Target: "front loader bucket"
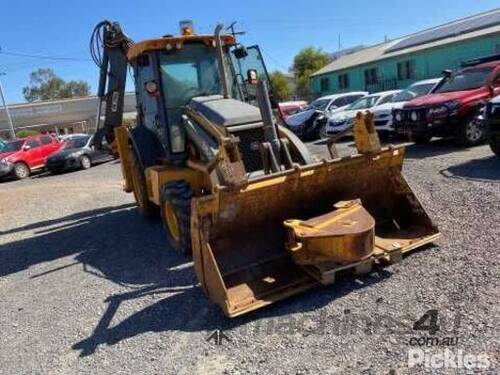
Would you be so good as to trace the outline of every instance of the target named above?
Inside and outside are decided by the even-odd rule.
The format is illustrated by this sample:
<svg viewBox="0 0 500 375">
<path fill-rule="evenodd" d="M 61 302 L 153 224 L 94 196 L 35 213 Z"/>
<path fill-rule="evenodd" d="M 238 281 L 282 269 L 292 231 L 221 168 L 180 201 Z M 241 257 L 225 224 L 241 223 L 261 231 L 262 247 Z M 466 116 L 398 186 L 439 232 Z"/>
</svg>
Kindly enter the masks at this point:
<svg viewBox="0 0 500 375">
<path fill-rule="evenodd" d="M 396 246 L 403 253 L 432 241 L 439 236 L 438 229 L 432 222 L 401 174 L 404 152 L 402 147 L 381 149 L 375 156 L 357 154 L 347 158 L 330 160 L 254 180 L 243 190 L 232 191 L 223 189 L 212 195 L 194 199 L 193 207 L 193 254 L 196 273 L 209 298 L 220 306 L 227 316 L 237 316 L 300 292 L 318 284 L 317 280 L 310 276 L 305 267 L 297 265 L 286 250 L 287 232 L 284 221 L 292 219 L 304 220 L 331 212 L 336 202 L 360 199 L 363 206 L 375 220 L 375 246 L 386 247 Z"/>
</svg>

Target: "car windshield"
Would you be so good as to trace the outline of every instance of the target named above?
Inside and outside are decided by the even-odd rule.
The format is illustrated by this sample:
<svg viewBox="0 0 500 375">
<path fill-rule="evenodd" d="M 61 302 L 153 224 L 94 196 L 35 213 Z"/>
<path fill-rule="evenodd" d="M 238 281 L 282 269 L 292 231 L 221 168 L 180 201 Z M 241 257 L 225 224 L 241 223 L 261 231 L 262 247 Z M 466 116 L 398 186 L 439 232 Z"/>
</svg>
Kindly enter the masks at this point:
<svg viewBox="0 0 500 375">
<path fill-rule="evenodd" d="M 22 140 L 17 140 L 19 141 L 15 141 L 7 142 L 5 146 L 3 147 L 1 151 L 4 152 L 14 152 L 19 151 L 24 143 L 24 141 Z"/>
<path fill-rule="evenodd" d="M 317 110 L 324 111 L 330 101 L 330 99 L 315 99 L 309 106 L 309 108 L 313 108 Z"/>
<path fill-rule="evenodd" d="M 62 147 L 64 149 L 71 149 L 80 148 L 84 147 L 87 143 L 90 137 L 73 137 L 75 138 L 70 138 L 65 141 Z"/>
<path fill-rule="evenodd" d="M 348 110 L 361 110 L 370 108 L 374 106 L 380 97 L 381 96 L 367 96 L 369 97 L 364 97 L 359 99 L 352 104 L 348 107 Z"/>
<path fill-rule="evenodd" d="M 484 67 L 482 68 L 468 69 L 460 71 L 456 73 L 451 75 L 434 93 L 442 93 L 460 91 L 473 90 L 485 85 L 488 78 L 492 71 L 493 67 Z"/>
<path fill-rule="evenodd" d="M 410 101 L 414 99 L 422 96 L 428 94 L 430 90 L 434 87 L 435 83 L 428 83 L 426 84 L 422 84 L 410 86 L 410 87 L 396 94 L 391 102 L 397 103 L 395 102 L 403 102 Z"/>
</svg>

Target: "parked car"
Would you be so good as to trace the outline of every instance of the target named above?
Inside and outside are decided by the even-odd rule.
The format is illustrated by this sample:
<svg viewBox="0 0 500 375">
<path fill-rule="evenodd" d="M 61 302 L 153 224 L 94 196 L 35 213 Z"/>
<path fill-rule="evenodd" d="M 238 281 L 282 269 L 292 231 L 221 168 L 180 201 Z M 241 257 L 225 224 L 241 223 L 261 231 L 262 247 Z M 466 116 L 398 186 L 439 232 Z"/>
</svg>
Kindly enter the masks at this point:
<svg viewBox="0 0 500 375">
<path fill-rule="evenodd" d="M 497 61 L 484 62 L 481 58 L 472 63 L 467 63 L 468 66 L 453 72 L 445 72 L 445 77 L 429 94 L 413 100 L 405 104 L 403 108 L 394 112 L 395 130 L 399 133 L 408 135 L 417 143 L 428 143 L 433 136 L 446 137 L 454 137 L 458 144 L 465 146 L 470 146 L 481 143 L 486 138 L 486 130 L 483 121 L 478 121 L 478 113 L 488 100 L 500 93 L 500 55 Z"/>
<path fill-rule="evenodd" d="M 0 177 L 13 174 L 18 179 L 22 179 L 27 177 L 34 171 L 44 168 L 48 157 L 62 146 L 55 138 L 47 134 L 32 136 L 8 142 L 0 152 Z"/>
<path fill-rule="evenodd" d="M 377 105 L 370 110 L 374 116 L 374 123 L 377 131 L 384 133 L 391 133 L 394 131 L 393 118 L 393 110 L 400 109 L 408 102 L 414 99 L 427 94 L 443 79 L 441 78 L 436 78 L 434 79 L 429 79 L 416 82 L 405 89 L 395 94 L 392 101 L 378 105 Z"/>
<path fill-rule="evenodd" d="M 289 117 L 301 111 L 308 106 L 306 101 L 290 101 L 288 102 L 282 102 L 278 104 L 278 108 L 280 112 L 282 119 L 286 122 Z"/>
<path fill-rule="evenodd" d="M 341 132 L 352 126 L 357 113 L 361 111 L 366 111 L 383 104 L 391 102 L 395 95 L 401 91 L 399 90 L 391 90 L 368 95 L 359 99 L 343 110 L 335 113 L 329 119 L 326 126 L 326 135 L 332 135 Z"/>
<path fill-rule="evenodd" d="M 328 117 L 337 112 L 345 108 L 352 103 L 362 97 L 366 96 L 368 92 L 352 92 L 348 93 L 338 94 L 321 97 L 315 100 L 304 110 L 288 118 L 287 125 L 296 135 L 306 140 L 311 140 L 316 139 L 325 135 L 325 128 Z"/>
<path fill-rule="evenodd" d="M 489 144 L 493 152 L 500 158 L 500 96 L 496 96 L 496 97 L 489 101 L 486 107 L 485 112 L 486 123 L 488 131 L 488 138 Z"/>
<path fill-rule="evenodd" d="M 88 169 L 94 164 L 110 160 L 112 159 L 110 152 L 105 146 L 102 150 L 98 149 L 92 144 L 93 136 L 87 135 L 74 135 L 66 137 L 61 148 L 50 156 L 47 161 L 47 169 L 52 173 L 57 173 L 71 169 Z"/>
</svg>

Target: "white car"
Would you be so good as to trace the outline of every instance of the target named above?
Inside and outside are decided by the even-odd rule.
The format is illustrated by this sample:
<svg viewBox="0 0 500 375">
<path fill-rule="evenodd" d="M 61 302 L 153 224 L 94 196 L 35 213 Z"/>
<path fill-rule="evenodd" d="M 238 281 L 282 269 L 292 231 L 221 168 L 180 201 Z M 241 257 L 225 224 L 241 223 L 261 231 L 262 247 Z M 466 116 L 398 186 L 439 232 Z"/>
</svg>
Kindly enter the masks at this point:
<svg viewBox="0 0 500 375">
<path fill-rule="evenodd" d="M 317 138 L 320 134 L 321 128 L 323 127 L 320 121 L 323 117 L 328 116 L 345 108 L 360 98 L 369 94 L 362 91 L 360 92 L 353 92 L 324 96 L 317 99 L 312 102 L 302 111 L 290 116 L 286 120 L 287 125 L 297 136 L 305 138 Z"/>
<path fill-rule="evenodd" d="M 393 98 L 401 90 L 392 90 L 371 94 L 359 99 L 355 102 L 343 110 L 335 113 L 330 117 L 326 125 L 326 135 L 332 135 L 345 130 L 352 125 L 355 117 L 358 112 L 372 109 L 374 107 L 391 102 Z"/>
<path fill-rule="evenodd" d="M 374 116 L 374 122 L 377 130 L 383 132 L 390 132 L 394 131 L 393 122 L 393 109 L 401 109 L 407 102 L 416 98 L 427 94 L 440 82 L 442 78 L 437 78 L 435 79 L 430 79 L 416 82 L 408 87 L 404 90 L 394 95 L 392 101 L 375 106 L 370 110 Z"/>
</svg>

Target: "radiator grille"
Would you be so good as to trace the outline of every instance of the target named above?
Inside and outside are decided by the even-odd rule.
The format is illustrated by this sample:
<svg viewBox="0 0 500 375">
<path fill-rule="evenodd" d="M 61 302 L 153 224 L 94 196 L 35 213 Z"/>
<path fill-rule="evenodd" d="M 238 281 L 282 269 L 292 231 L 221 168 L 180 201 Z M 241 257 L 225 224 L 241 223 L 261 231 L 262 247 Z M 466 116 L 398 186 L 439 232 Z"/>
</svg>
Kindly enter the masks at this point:
<svg viewBox="0 0 500 375">
<path fill-rule="evenodd" d="M 239 148 L 243 161 L 245 168 L 247 172 L 252 172 L 264 169 L 263 168 L 259 147 L 260 143 L 264 142 L 264 133 L 262 128 L 255 128 L 253 129 L 243 130 L 235 132 L 232 132 L 232 134 L 240 139 Z"/>
</svg>

